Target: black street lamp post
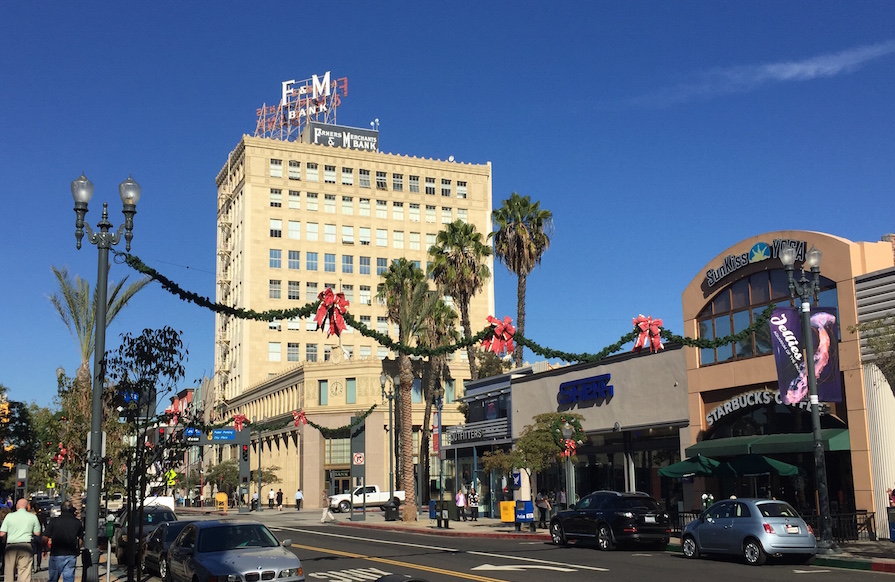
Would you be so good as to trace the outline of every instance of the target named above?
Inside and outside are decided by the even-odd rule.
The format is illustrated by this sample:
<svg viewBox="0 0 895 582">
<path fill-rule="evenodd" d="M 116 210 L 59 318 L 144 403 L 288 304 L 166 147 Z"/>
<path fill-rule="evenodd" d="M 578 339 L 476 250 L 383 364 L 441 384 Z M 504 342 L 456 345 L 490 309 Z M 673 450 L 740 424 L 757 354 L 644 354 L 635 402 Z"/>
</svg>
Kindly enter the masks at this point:
<svg viewBox="0 0 895 582">
<path fill-rule="evenodd" d="M 815 476 L 817 492 L 820 536 L 818 542 L 819 551 L 828 553 L 837 550 L 832 538 L 832 521 L 827 484 L 827 477 L 820 419 L 820 409 L 815 372 L 813 334 L 810 322 L 810 308 L 812 295 L 816 301 L 820 290 L 819 275 L 822 252 L 813 246 L 806 254 L 806 259 L 800 270 L 800 278 L 797 282 L 794 277 L 794 264 L 796 257 L 796 249 L 791 247 L 781 250 L 780 259 L 787 272 L 791 298 L 800 300 L 801 321 L 811 416 L 813 437 L 813 448 L 815 464 Z M 812 280 L 807 279 L 804 266 L 809 267 L 813 276 Z"/>
<path fill-rule="evenodd" d="M 99 252 L 97 285 L 95 291 L 95 310 L 94 363 L 92 385 L 92 398 L 90 444 L 87 462 L 87 503 L 84 545 L 91 557 L 91 565 L 87 570 L 85 577 L 86 582 L 97 582 L 99 561 L 98 540 L 98 531 L 100 492 L 102 485 L 102 396 L 105 373 L 105 339 L 107 312 L 107 292 L 110 248 L 119 243 L 123 232 L 126 243 L 126 249 L 130 252 L 134 217 L 141 190 L 140 186 L 130 177 L 119 185 L 119 192 L 123 205 L 124 222 L 115 233 L 109 231 L 113 226 L 108 220 L 107 203 L 103 203 L 101 219 L 98 224 L 99 232 L 95 232 L 84 220 L 94 189 L 93 185 L 83 174 L 71 183 L 71 191 L 75 203 L 77 248 L 80 249 L 85 228 L 89 242 L 97 246 Z"/>
<path fill-rule="evenodd" d="M 395 396 L 394 383 L 391 391 L 387 393 L 385 389 L 388 377 L 384 370 L 380 376 L 380 382 L 382 393 L 382 398 L 388 400 L 388 427 L 389 449 L 389 500 L 394 499 L 394 476 L 393 463 L 394 459 L 393 446 L 393 439 L 394 435 L 393 430 L 393 404 Z"/>
</svg>

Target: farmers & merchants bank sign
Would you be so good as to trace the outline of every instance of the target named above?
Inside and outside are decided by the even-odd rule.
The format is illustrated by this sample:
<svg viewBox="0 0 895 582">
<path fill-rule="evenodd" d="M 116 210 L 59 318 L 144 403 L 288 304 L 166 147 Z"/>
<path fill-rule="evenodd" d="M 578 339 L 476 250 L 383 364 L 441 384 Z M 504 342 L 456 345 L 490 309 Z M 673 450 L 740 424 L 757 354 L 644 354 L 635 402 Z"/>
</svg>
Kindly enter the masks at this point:
<svg viewBox="0 0 895 582">
<path fill-rule="evenodd" d="M 794 248 L 796 252 L 796 260 L 804 262 L 807 248 L 807 242 L 787 239 L 774 239 L 771 244 L 764 242 L 756 242 L 748 251 L 738 254 L 731 254 L 726 256 L 719 265 L 706 271 L 703 289 L 710 289 L 722 280 L 733 273 L 749 265 L 771 259 L 778 259 L 781 252 L 787 248 Z"/>
<path fill-rule="evenodd" d="M 309 122 L 302 141 L 316 145 L 374 152 L 378 152 L 378 131 Z"/>
</svg>

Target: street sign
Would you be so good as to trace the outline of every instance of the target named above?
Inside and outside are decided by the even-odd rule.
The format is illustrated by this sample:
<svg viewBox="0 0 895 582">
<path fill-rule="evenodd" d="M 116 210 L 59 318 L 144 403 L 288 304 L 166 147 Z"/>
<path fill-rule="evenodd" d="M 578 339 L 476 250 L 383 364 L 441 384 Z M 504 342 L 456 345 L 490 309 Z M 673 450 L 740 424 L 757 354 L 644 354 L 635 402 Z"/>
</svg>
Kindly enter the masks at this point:
<svg viewBox="0 0 895 582">
<path fill-rule="evenodd" d="M 201 433 L 200 429 L 193 427 L 186 427 L 184 430 L 184 437 L 186 443 L 199 443 L 201 438 Z"/>
<path fill-rule="evenodd" d="M 353 465 L 364 465 L 364 453 L 360 452 L 353 454 Z"/>
<path fill-rule="evenodd" d="M 521 487 L 521 472 L 517 471 L 513 471 L 512 475 L 513 479 L 513 483 L 514 487 L 519 488 Z"/>
<path fill-rule="evenodd" d="M 232 428 L 227 429 L 213 429 L 211 435 L 211 440 L 214 442 L 235 442 L 236 436 L 236 431 Z"/>
</svg>

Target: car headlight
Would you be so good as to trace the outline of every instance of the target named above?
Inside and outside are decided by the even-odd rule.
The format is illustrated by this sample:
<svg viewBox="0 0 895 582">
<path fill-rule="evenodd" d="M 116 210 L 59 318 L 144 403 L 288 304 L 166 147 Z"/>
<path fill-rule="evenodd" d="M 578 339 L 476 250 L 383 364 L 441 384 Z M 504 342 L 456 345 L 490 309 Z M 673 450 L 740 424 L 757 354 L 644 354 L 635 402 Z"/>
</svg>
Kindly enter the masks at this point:
<svg viewBox="0 0 895 582">
<path fill-rule="evenodd" d="M 633 512 L 616 512 L 617 515 L 627 518 L 633 518 L 634 516 Z"/>
<path fill-rule="evenodd" d="M 242 580 L 241 576 L 238 574 L 228 574 L 226 577 L 226 582 L 241 582 Z"/>
<path fill-rule="evenodd" d="M 280 571 L 278 578 L 289 578 L 301 576 L 303 575 L 303 570 L 300 566 L 296 568 L 288 568 Z"/>
</svg>

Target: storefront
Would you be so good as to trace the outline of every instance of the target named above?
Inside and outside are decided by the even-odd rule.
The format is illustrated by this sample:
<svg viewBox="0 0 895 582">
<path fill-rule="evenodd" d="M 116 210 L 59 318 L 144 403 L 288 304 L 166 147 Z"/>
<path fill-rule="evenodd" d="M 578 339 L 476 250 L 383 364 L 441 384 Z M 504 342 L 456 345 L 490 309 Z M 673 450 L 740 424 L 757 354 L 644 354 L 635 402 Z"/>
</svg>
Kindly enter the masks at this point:
<svg viewBox="0 0 895 582">
<path fill-rule="evenodd" d="M 753 237 L 736 244 L 709 261 L 685 289 L 682 298 L 685 336 L 713 339 L 739 333 L 753 324 L 770 305 L 783 306 L 800 305 L 791 299 L 788 278 L 779 257 L 784 248 L 796 249 L 796 277 L 809 249 L 815 247 L 823 252 L 819 280 L 821 289 L 815 306 L 835 308 L 839 334 L 828 333 L 831 345 L 823 373 L 838 381 L 839 392 L 821 405 L 821 425 L 831 509 L 840 512 L 874 510 L 873 471 L 868 434 L 868 410 L 859 341 L 850 328 L 859 322 L 855 278 L 893 266 L 892 242 L 854 242 L 823 233 L 800 231 L 780 231 Z M 785 403 L 789 397 L 780 393 L 770 327 L 764 326 L 738 342 L 711 349 L 685 348 L 689 426 L 686 436 L 685 455 L 700 454 L 720 460 L 729 460 L 756 454 L 800 468 L 796 475 L 780 476 L 772 470 L 749 478 L 701 479 L 688 492 L 687 507 L 698 507 L 701 493 L 773 496 L 787 500 L 804 512 L 816 512 L 812 424 L 806 399 Z"/>
</svg>

